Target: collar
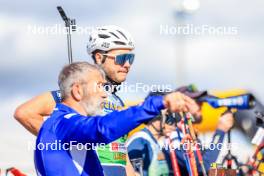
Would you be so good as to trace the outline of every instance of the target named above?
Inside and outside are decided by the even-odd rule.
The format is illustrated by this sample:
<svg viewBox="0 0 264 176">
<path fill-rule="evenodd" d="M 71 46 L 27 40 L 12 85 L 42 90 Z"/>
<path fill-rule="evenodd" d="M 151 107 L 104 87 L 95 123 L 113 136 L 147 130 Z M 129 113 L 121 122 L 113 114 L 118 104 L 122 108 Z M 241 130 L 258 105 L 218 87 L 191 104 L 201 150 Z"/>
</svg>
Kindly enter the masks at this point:
<svg viewBox="0 0 264 176">
<path fill-rule="evenodd" d="M 114 81 L 110 78 L 107 76 L 106 75 L 107 84 L 106 82 L 105 86 L 107 93 L 109 91 L 113 94 L 115 94 L 119 89 L 120 91 L 120 87 L 118 87 L 122 84 L 120 83 L 118 83 Z"/>
<path fill-rule="evenodd" d="M 58 104 L 57 104 L 55 109 L 57 109 L 57 110 L 69 113 L 74 113 L 79 114 L 79 113 L 70 107 L 64 104 L 60 103 Z"/>
</svg>

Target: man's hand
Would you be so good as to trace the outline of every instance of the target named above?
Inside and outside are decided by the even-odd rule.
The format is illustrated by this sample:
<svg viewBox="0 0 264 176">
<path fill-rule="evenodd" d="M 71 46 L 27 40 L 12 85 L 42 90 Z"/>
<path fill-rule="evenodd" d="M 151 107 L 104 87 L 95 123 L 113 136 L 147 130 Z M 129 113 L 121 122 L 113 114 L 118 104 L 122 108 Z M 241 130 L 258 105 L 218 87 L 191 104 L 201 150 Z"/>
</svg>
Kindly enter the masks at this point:
<svg viewBox="0 0 264 176">
<path fill-rule="evenodd" d="M 232 113 L 230 112 L 223 114 L 220 118 L 218 122 L 217 129 L 219 129 L 225 132 L 226 132 L 231 129 L 234 123 L 234 118 Z"/>
<path fill-rule="evenodd" d="M 196 102 L 189 97 L 179 92 L 174 92 L 169 94 L 168 94 L 164 96 L 164 103 L 165 107 L 169 109 L 172 112 L 188 112 L 191 106 L 194 106 L 192 105 Z"/>
<path fill-rule="evenodd" d="M 195 120 L 198 121 L 202 119 L 200 119 L 202 114 L 201 113 L 201 106 L 197 103 L 194 101 L 193 102 L 195 103 L 192 103 L 188 104 L 188 108 L 190 113 L 194 116 Z"/>
</svg>

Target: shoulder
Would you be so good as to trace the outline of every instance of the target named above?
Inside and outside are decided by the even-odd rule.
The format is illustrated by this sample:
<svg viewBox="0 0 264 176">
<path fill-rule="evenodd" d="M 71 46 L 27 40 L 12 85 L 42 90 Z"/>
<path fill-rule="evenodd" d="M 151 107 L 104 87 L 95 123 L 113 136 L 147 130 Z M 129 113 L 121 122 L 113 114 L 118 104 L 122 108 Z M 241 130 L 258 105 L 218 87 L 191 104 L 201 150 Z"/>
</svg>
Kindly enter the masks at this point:
<svg viewBox="0 0 264 176">
<path fill-rule="evenodd" d="M 127 142 L 127 147 L 128 155 L 130 159 L 143 158 L 145 163 L 149 157 L 152 156 L 153 150 L 152 152 L 151 141 L 151 137 L 149 137 L 147 133 L 143 131 L 140 131 L 131 136 Z"/>
<path fill-rule="evenodd" d="M 151 138 L 147 133 L 143 131 L 140 131 L 138 132 L 133 135 L 127 140 L 126 145 L 128 149 L 128 151 L 136 149 L 143 149 L 145 145 L 150 145 L 150 142 Z"/>
</svg>

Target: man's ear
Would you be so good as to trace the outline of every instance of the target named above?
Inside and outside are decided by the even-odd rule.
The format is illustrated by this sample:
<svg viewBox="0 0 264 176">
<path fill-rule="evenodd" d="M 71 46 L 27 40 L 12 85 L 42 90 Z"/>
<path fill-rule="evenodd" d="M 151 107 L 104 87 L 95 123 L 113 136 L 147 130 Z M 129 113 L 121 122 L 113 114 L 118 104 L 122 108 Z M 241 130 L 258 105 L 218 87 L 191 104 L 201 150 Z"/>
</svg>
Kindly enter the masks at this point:
<svg viewBox="0 0 264 176">
<path fill-rule="evenodd" d="M 78 84 L 76 84 L 72 86 L 72 94 L 73 98 L 77 101 L 81 101 L 83 97 L 83 91 L 80 85 Z"/>
<path fill-rule="evenodd" d="M 101 53 L 97 52 L 96 52 L 94 56 L 96 64 L 101 65 L 103 61 L 103 55 Z"/>
</svg>

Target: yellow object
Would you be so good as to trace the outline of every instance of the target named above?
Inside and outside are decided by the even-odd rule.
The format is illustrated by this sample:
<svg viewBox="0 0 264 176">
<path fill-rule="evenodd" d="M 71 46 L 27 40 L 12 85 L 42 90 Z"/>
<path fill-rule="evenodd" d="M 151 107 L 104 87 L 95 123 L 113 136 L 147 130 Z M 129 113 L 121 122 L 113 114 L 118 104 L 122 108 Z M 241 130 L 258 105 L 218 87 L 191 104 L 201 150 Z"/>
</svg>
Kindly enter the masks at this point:
<svg viewBox="0 0 264 176">
<path fill-rule="evenodd" d="M 261 162 L 258 168 L 258 172 L 259 170 L 260 172 L 264 173 L 264 163 L 262 162 Z M 259 151 L 259 154 L 257 155 L 257 159 L 260 160 L 264 157 Z M 263 173 L 263 175 L 264 175 L 264 174 Z"/>
<path fill-rule="evenodd" d="M 217 163 L 213 162 L 215 163 L 211 163 L 211 169 L 217 169 Z"/>
<path fill-rule="evenodd" d="M 196 129 L 200 132 L 214 131 L 216 129 L 219 117 L 226 111 L 226 108 L 218 108 L 216 109 L 212 107 L 207 103 L 203 103 L 201 111 L 202 111 L 202 116 L 203 118 L 201 123 L 195 125 L 195 129 Z M 247 93 L 247 91 L 242 89 L 232 89 L 234 90 L 220 91 L 209 91 L 209 94 L 220 98 L 224 98 L 232 96 L 235 96 Z"/>
</svg>

